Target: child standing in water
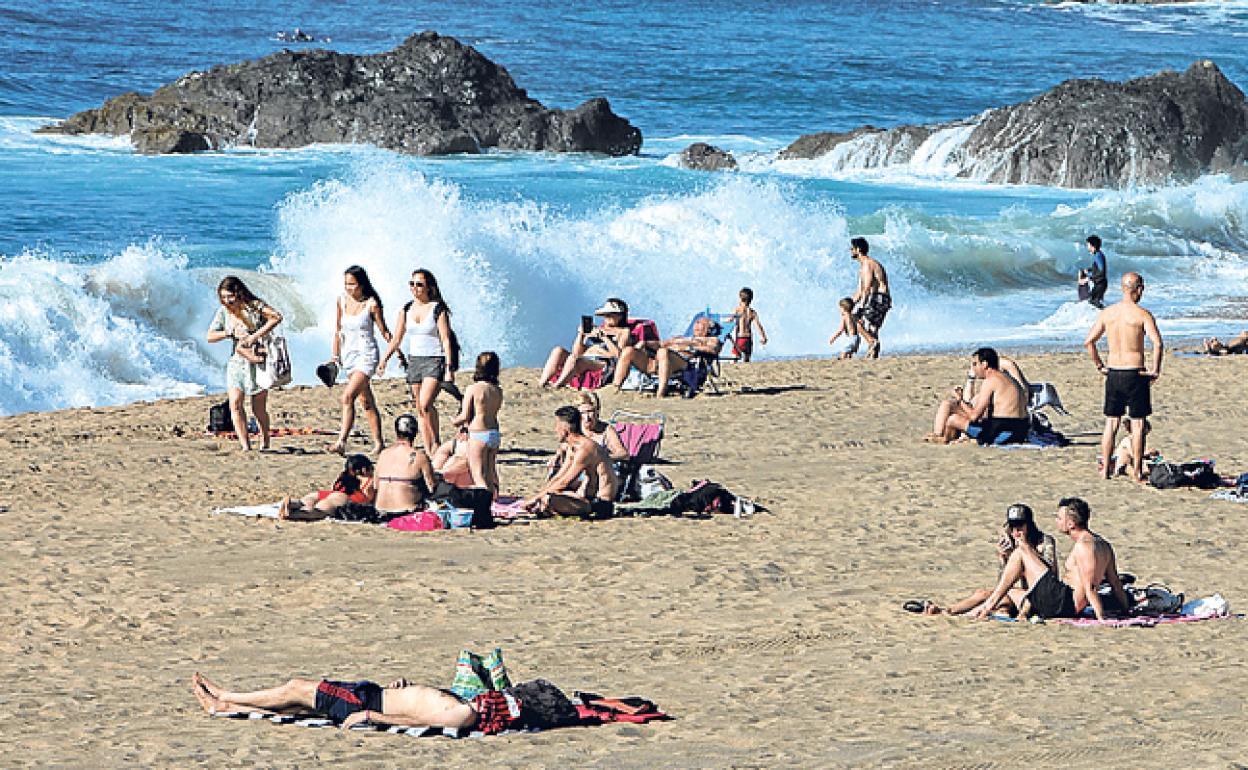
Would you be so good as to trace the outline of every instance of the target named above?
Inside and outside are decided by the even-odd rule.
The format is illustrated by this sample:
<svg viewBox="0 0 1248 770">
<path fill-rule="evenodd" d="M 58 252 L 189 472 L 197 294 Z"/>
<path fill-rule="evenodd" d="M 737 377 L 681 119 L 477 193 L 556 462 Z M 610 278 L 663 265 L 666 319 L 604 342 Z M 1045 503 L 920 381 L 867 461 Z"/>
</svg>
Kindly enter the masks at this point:
<svg viewBox="0 0 1248 770">
<path fill-rule="evenodd" d="M 829 344 L 834 345 L 837 338 L 843 335 L 846 337 L 846 344 L 837 357 L 840 360 L 851 358 L 856 354 L 860 344 L 860 336 L 857 326 L 857 322 L 852 312 L 854 304 L 852 298 L 842 298 L 838 304 L 840 309 L 841 319 L 840 325 L 833 335 L 829 338 Z"/>
<path fill-rule="evenodd" d="M 374 332 L 374 326 L 379 329 L 383 338 L 388 342 L 392 337 L 385 323 L 381 300 L 364 269 L 358 266 L 351 266 L 344 272 L 344 292 L 336 303 L 336 326 L 332 346 L 334 359 L 347 373 L 348 381 L 341 397 L 342 413 L 341 428 L 336 442 L 328 448 L 332 452 L 344 454 L 355 417 L 355 403 L 357 398 L 363 408 L 374 440 L 374 452 L 379 453 L 384 447 L 380 415 L 371 386 L 371 380 L 378 367 L 380 353 Z"/>
<path fill-rule="evenodd" d="M 496 467 L 497 456 L 501 445 L 501 434 L 497 417 L 503 402 L 503 393 L 499 385 L 500 361 L 496 353 L 488 351 L 480 354 L 477 358 L 473 384 L 465 390 L 460 413 L 452 421 L 455 426 L 467 425 L 468 431 L 468 463 L 474 486 L 489 489 L 493 497 L 498 497 L 500 483 Z"/>
<path fill-rule="evenodd" d="M 755 295 L 750 287 L 740 289 L 739 296 L 739 303 L 732 314 L 735 321 L 734 341 L 733 346 L 738 359 L 743 362 L 750 362 L 753 350 L 753 327 L 757 326 L 759 337 L 759 344 L 767 345 L 767 336 L 756 311 L 750 306 Z"/>
</svg>

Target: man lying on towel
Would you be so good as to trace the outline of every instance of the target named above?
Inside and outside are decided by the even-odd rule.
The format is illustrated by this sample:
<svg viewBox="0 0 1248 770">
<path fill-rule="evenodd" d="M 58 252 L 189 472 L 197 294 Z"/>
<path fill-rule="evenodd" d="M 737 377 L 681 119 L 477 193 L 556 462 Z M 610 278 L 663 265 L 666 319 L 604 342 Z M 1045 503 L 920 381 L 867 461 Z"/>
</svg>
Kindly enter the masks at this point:
<svg viewBox="0 0 1248 770">
<path fill-rule="evenodd" d="M 971 369 L 976 379 L 983 380 L 972 402 L 960 400 L 950 403 L 943 433 L 928 435 L 927 440 L 943 443 L 954 441 L 962 435 L 975 440 L 982 445 L 994 445 L 1024 443 L 1030 431 L 1030 418 L 1027 410 L 1029 395 L 1025 387 L 1007 373 L 1001 371 L 997 352 L 991 348 L 980 348 L 972 354 Z"/>
<path fill-rule="evenodd" d="M 494 693 L 486 693 L 466 702 L 448 691 L 398 680 L 385 687 L 369 681 L 354 682 L 320 681 L 292 679 L 277 687 L 249 692 L 232 692 L 211 682 L 197 672 L 192 680 L 194 694 L 207 713 L 246 712 L 266 714 L 315 715 L 331 719 L 345 729 L 364 722 L 377 724 L 464 729 L 476 726 L 493 707 Z"/>
<path fill-rule="evenodd" d="M 1065 563 L 1065 580 L 1059 580 L 1055 573 L 1026 538 L 1020 538 L 1008 559 L 997 586 L 976 615 L 979 620 L 989 617 L 1008 591 L 1016 606 L 1022 606 L 1024 600 L 1029 601 L 1033 614 L 1045 619 L 1077 617 L 1090 606 L 1099 621 L 1113 615 L 1126 614 L 1131 606 L 1119 578 L 1114 550 L 1111 544 L 1087 528 L 1090 517 L 1089 505 L 1081 498 L 1064 498 L 1059 501 L 1056 517 L 1057 530 L 1071 538 L 1073 545 Z M 1111 587 L 1111 595 L 1103 597 L 1097 590 L 1103 582 Z M 1024 577 L 1031 589 L 1024 591 L 1013 587 Z"/>
</svg>

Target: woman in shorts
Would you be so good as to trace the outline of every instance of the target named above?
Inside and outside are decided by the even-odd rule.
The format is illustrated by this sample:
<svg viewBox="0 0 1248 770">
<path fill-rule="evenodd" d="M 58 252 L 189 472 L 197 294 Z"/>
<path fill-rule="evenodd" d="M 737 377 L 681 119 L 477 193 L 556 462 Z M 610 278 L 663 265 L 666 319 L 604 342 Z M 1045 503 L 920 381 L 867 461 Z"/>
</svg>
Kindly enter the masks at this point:
<svg viewBox="0 0 1248 770">
<path fill-rule="evenodd" d="M 409 285 L 413 298 L 404 308 L 397 321 L 394 335 L 381 361 L 379 372 L 383 373 L 387 362 L 407 337 L 408 341 L 407 358 L 407 379 L 415 404 L 421 427 L 421 437 L 427 452 L 433 452 L 440 446 L 439 419 L 435 401 L 445 383 L 454 383 L 454 341 L 450 321 L 451 312 L 443 299 L 436 279 L 429 270 L 419 269 L 412 273 Z"/>
</svg>

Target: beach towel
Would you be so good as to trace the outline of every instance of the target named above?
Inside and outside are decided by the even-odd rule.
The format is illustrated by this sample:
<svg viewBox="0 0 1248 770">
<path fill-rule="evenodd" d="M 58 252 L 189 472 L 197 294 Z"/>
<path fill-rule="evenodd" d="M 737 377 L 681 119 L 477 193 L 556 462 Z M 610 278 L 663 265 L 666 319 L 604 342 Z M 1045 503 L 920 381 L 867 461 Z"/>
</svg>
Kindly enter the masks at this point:
<svg viewBox="0 0 1248 770">
<path fill-rule="evenodd" d="M 417 737 L 479 738 L 485 737 L 485 733 L 474 729 L 462 730 L 432 727 L 408 727 L 364 723 L 353 726 L 350 730 L 358 731 L 396 734 Z M 277 724 L 316 728 L 323 727 L 338 727 L 331 719 L 314 716 L 272 715 L 249 712 L 213 712 L 212 717 L 251 720 L 263 720 Z M 525 728 L 509 730 L 498 734 L 537 732 L 538 730 Z"/>
<path fill-rule="evenodd" d="M 1052 619 L 1047 622 L 1086 628 L 1093 627 L 1142 627 L 1149 628 L 1164 624 L 1187 623 L 1230 618 L 1236 616 L 1228 615 L 1212 615 L 1198 616 L 1176 615 L 1144 616 L 1116 619 L 1098 620 L 1094 618 L 1066 618 Z"/>
<path fill-rule="evenodd" d="M 445 528 L 441 526 L 433 526 L 433 519 L 439 519 L 435 511 L 421 511 L 392 518 L 385 522 L 378 522 L 376 525 L 402 531 L 422 532 Z M 522 508 L 523 499 L 517 497 L 498 497 L 492 504 L 492 509 L 495 519 L 504 523 L 509 523 L 532 515 Z M 278 519 L 280 504 L 276 502 L 267 504 L 231 506 L 213 509 L 212 514 L 231 514 L 254 518 Z M 363 522 L 345 521 L 331 517 L 326 520 L 352 524 L 371 523 Z"/>
</svg>

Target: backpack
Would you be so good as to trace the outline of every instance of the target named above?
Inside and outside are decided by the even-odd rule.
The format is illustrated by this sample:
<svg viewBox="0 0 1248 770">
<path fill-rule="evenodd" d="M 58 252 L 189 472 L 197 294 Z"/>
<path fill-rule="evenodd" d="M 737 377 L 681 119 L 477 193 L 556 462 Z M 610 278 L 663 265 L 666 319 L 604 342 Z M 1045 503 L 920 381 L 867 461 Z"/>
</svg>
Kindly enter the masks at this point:
<svg viewBox="0 0 1248 770">
<path fill-rule="evenodd" d="M 1149 483 L 1157 489 L 1170 489 L 1188 486 L 1204 489 L 1212 489 L 1220 486 L 1220 478 L 1214 470 L 1211 463 L 1203 461 L 1181 463 L 1157 462 L 1149 472 Z"/>
<path fill-rule="evenodd" d="M 233 424 L 228 401 L 214 405 L 210 407 L 208 425 L 206 430 L 210 433 L 227 433 L 233 431 Z"/>
<path fill-rule="evenodd" d="M 257 385 L 263 389 L 279 388 L 288 384 L 292 381 L 292 366 L 286 341 L 284 337 L 271 332 L 267 337 L 265 345 L 266 356 L 263 364 L 258 365 L 256 372 Z"/>
<path fill-rule="evenodd" d="M 1172 593 L 1167 586 L 1159 583 L 1152 583 L 1142 589 L 1132 587 L 1127 590 L 1128 596 L 1132 601 L 1133 606 L 1131 611 L 1133 615 L 1145 615 L 1154 616 L 1176 614 L 1180 612 L 1184 602 L 1184 593 Z"/>
</svg>

